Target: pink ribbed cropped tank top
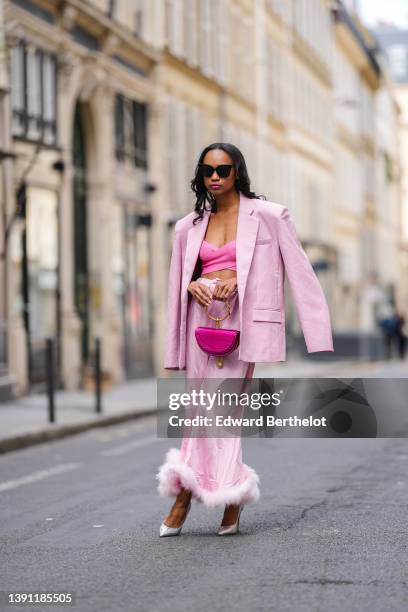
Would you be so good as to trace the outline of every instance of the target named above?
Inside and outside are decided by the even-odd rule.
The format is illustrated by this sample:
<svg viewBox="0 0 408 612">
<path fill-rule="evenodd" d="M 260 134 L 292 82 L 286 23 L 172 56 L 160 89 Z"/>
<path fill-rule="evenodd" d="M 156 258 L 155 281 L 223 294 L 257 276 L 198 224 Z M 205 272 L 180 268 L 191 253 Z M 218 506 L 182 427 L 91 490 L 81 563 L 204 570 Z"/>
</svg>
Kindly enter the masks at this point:
<svg viewBox="0 0 408 612">
<path fill-rule="evenodd" d="M 230 241 L 221 247 L 217 247 L 203 239 L 199 254 L 202 264 L 202 274 L 223 269 L 227 269 L 236 270 L 236 240 Z"/>
</svg>

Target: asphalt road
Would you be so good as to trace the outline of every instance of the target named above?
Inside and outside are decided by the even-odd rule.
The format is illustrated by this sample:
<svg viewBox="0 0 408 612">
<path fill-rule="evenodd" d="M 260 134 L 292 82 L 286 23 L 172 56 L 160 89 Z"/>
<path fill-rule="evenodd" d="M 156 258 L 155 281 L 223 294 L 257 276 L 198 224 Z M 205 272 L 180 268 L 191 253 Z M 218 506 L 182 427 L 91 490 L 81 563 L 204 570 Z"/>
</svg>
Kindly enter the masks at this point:
<svg viewBox="0 0 408 612">
<path fill-rule="evenodd" d="M 240 535 L 221 538 L 215 534 L 222 517 L 222 508 L 208 509 L 195 502 L 179 538 L 159 538 L 159 526 L 172 501 L 157 496 L 155 475 L 167 448 L 179 445 L 179 440 L 156 439 L 156 418 L 151 417 L 107 429 L 93 430 L 75 437 L 10 453 L 0 458 L 0 562 L 2 610 L 73 610 L 82 612 L 219 610 L 262 611 L 404 611 L 408 609 L 407 517 L 408 505 L 408 441 L 404 439 L 243 439 L 244 461 L 256 469 L 260 477 L 261 499 L 243 510 Z M 73 593 L 74 605 L 5 605 L 7 593 Z"/>
</svg>

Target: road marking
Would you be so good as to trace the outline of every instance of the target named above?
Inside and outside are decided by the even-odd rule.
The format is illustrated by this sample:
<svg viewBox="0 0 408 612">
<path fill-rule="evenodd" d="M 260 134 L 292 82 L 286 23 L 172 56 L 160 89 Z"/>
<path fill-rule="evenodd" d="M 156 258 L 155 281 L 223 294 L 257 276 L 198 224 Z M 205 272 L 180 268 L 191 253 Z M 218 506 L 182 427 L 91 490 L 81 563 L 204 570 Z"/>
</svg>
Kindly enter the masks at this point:
<svg viewBox="0 0 408 612">
<path fill-rule="evenodd" d="M 39 471 L 34 473 L 17 479 L 4 482 L 0 484 L 0 492 L 1 492 L 16 488 L 23 485 L 28 484 L 39 481 L 54 475 L 70 471 L 78 468 L 82 465 L 74 462 L 69 464 L 62 464 L 46 470 Z"/>
<path fill-rule="evenodd" d="M 162 441 L 162 439 L 155 436 L 150 436 L 152 437 L 145 438 L 141 440 L 136 440 L 124 445 L 103 451 L 101 453 L 102 455 L 109 456 L 115 456 L 120 455 L 133 450 L 139 448 L 146 446 L 153 443 Z"/>
</svg>

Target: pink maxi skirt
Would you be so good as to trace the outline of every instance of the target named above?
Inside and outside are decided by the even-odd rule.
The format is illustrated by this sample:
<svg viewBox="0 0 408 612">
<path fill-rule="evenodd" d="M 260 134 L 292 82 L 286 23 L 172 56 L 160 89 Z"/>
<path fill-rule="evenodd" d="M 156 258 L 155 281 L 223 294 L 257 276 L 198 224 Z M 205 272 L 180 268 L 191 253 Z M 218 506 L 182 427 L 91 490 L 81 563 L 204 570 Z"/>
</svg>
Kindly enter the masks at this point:
<svg viewBox="0 0 408 612">
<path fill-rule="evenodd" d="M 180 449 L 171 448 L 167 451 L 164 462 L 160 467 L 156 477 L 159 482 L 158 491 L 161 496 L 177 496 L 183 487 L 192 492 L 192 498 L 208 507 L 232 504 L 248 504 L 259 499 L 259 477 L 254 469 L 243 463 L 241 437 L 212 437 L 210 433 L 205 437 L 183 436 Z M 210 357 L 199 348 L 194 333 L 195 328 L 199 326 L 215 326 L 215 322 L 209 318 L 205 309 L 195 299 L 191 299 L 188 306 L 187 323 L 186 370 L 187 388 L 189 388 L 189 380 L 194 379 L 192 388 L 197 389 L 197 379 L 202 379 L 206 392 L 216 392 L 220 382 L 212 379 L 252 379 L 255 363 L 238 360 L 238 348 L 224 359 L 223 368 L 218 369 L 214 357 Z M 220 325 L 226 328 L 239 329 L 239 302 L 237 293 L 229 299 L 231 306 L 231 315 Z M 221 316 L 225 313 L 224 301 L 214 299 L 210 307 L 211 314 Z M 213 290 L 219 278 L 211 279 L 200 277 L 197 281 L 203 283 Z M 234 384 L 234 391 L 243 392 L 245 385 L 242 380 L 242 386 Z"/>
</svg>

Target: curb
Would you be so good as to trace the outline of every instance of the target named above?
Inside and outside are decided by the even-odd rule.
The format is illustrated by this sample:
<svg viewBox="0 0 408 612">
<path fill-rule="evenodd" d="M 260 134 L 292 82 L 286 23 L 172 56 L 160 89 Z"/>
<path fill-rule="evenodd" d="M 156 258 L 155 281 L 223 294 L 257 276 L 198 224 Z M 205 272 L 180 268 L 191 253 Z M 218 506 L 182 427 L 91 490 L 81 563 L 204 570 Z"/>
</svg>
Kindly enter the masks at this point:
<svg viewBox="0 0 408 612">
<path fill-rule="evenodd" d="M 159 409 L 155 407 L 150 409 L 148 408 L 132 412 L 125 412 L 109 416 L 101 416 L 100 418 L 82 422 L 82 423 L 66 425 L 51 425 L 47 428 L 38 431 L 25 434 L 21 434 L 0 440 L 0 454 L 3 454 L 35 445 L 75 435 L 94 428 L 109 426 L 157 413 Z"/>
</svg>

